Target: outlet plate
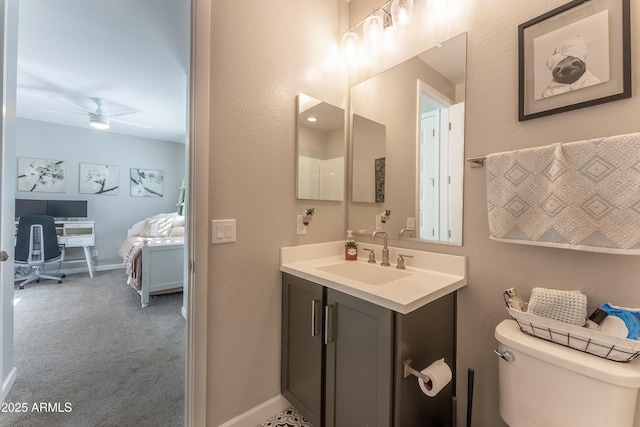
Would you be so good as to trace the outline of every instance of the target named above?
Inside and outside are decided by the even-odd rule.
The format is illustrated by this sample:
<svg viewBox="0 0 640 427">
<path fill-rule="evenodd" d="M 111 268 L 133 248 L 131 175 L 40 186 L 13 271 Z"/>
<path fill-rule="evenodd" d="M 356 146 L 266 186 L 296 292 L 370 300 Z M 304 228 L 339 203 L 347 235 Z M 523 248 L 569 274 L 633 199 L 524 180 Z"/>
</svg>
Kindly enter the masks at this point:
<svg viewBox="0 0 640 427">
<path fill-rule="evenodd" d="M 297 215 L 297 234 L 299 235 L 303 234 L 307 234 L 307 232 L 308 226 L 304 225 L 303 220 L 303 215 Z"/>
</svg>

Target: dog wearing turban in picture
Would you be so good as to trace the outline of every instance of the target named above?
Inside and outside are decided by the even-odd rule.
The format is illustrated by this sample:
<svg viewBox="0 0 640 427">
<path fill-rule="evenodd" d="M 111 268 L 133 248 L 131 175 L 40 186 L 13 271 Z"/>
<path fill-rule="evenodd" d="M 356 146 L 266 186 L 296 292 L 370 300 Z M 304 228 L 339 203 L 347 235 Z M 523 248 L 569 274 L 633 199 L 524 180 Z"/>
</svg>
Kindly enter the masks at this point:
<svg viewBox="0 0 640 427">
<path fill-rule="evenodd" d="M 552 74 L 552 80 L 542 94 L 542 97 L 545 98 L 563 93 L 597 84 L 602 82 L 586 68 L 586 60 L 588 52 L 588 43 L 581 35 L 575 35 L 565 40 L 558 45 L 552 56 L 548 59 L 546 64 Z"/>
</svg>

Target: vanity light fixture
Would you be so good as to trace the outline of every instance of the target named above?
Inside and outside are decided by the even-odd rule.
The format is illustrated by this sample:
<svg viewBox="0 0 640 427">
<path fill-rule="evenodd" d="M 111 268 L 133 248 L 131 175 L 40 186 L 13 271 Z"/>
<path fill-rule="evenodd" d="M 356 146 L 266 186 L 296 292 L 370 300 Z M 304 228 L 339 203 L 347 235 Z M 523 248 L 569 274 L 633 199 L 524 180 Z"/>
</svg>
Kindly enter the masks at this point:
<svg viewBox="0 0 640 427">
<path fill-rule="evenodd" d="M 359 37 L 358 33 L 362 34 L 366 45 L 370 52 L 376 53 L 386 44 L 390 41 L 391 33 L 396 32 L 402 32 L 410 23 L 413 15 L 414 7 L 414 0 L 389 0 L 381 6 L 374 10 L 370 15 L 353 26 L 343 35 L 341 44 L 348 63 L 353 63 L 358 56 L 359 52 Z M 434 0 L 437 1 L 445 1 L 448 5 L 448 0 Z M 360 31 L 355 30 L 359 27 L 361 27 Z M 431 0 L 426 0 L 427 3 Z"/>
<path fill-rule="evenodd" d="M 377 49 L 381 42 L 383 35 L 384 30 L 383 27 L 383 21 L 381 17 L 377 15 L 373 14 L 366 18 L 363 24 L 363 30 L 364 34 L 365 42 L 368 48 L 374 51 Z"/>
<path fill-rule="evenodd" d="M 348 31 L 343 35 L 341 43 L 343 50 L 348 62 L 352 62 L 356 58 L 358 49 L 359 41 L 359 35 L 351 31 Z"/>
<path fill-rule="evenodd" d="M 391 4 L 391 14 L 395 25 L 400 29 L 402 29 L 408 26 L 411 20 L 413 14 L 414 0 L 393 0 Z"/>
</svg>

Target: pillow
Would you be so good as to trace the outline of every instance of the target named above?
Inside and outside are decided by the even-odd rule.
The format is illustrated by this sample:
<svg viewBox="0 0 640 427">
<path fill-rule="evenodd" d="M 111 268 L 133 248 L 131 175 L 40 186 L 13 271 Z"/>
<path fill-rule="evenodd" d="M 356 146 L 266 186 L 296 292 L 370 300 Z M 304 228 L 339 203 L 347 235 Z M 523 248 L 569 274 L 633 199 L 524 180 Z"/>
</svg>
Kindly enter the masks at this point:
<svg viewBox="0 0 640 427">
<path fill-rule="evenodd" d="M 144 226 L 142 230 L 139 235 L 141 237 L 167 237 L 171 230 L 172 226 L 172 222 L 171 218 L 153 218 L 144 220 Z"/>
<path fill-rule="evenodd" d="M 185 220 L 184 216 L 177 216 L 172 219 L 173 223 L 173 227 L 184 227 L 185 224 Z"/>
<path fill-rule="evenodd" d="M 171 237 L 184 236 L 185 232 L 185 228 L 183 227 L 175 227 L 174 225 L 170 231 L 169 236 Z"/>
<path fill-rule="evenodd" d="M 137 236 L 141 233 L 143 229 L 145 224 L 145 220 L 143 220 L 136 223 L 128 230 L 127 235 L 128 239 L 130 237 Z"/>
</svg>

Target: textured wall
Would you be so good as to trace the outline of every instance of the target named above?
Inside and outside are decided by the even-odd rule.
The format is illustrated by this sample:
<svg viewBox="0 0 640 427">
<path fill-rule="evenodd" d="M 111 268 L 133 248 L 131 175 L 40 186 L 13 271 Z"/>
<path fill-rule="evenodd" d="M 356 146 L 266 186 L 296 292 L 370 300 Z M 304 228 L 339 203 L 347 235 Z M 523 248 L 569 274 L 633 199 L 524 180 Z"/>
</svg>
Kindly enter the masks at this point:
<svg viewBox="0 0 640 427">
<path fill-rule="evenodd" d="M 345 20 L 342 2 L 280 0 L 272 2 L 212 2 L 212 41 L 210 175 L 210 218 L 238 218 L 238 243 L 209 247 L 208 425 L 217 425 L 269 399 L 279 392 L 280 290 L 277 249 L 282 246 L 342 239 L 344 229 L 343 204 L 295 200 L 294 97 L 300 91 L 343 107 L 345 94 L 342 74 L 322 68 L 327 41 L 337 38 L 339 23 Z M 424 250 L 465 255 L 469 262 L 469 285 L 458 294 L 458 365 L 459 425 L 463 425 L 466 402 L 466 369 L 475 368 L 474 427 L 502 427 L 498 411 L 497 361 L 491 350 L 495 347 L 494 328 L 506 315 L 501 297 L 502 289 L 516 285 L 526 296 L 533 286 L 583 290 L 590 298 L 590 309 L 604 301 L 640 307 L 640 294 L 636 290 L 640 269 L 637 258 L 499 243 L 488 240 L 484 169 L 465 169 L 464 246 L 458 247 L 428 244 L 412 244 Z M 640 109 L 638 97 L 521 123 L 517 119 L 517 25 L 565 3 L 567 1 L 460 0 L 461 14 L 455 21 L 438 21 L 432 15 L 408 32 L 406 41 L 395 54 L 373 62 L 370 68 L 351 73 L 350 82 L 357 82 L 463 31 L 468 31 L 468 68 L 466 94 L 466 157 L 638 130 L 637 114 Z M 317 214 L 306 236 L 295 236 L 295 214 L 314 205 Z M 634 86 L 638 84 L 637 73 L 640 62 L 640 30 L 632 28 Z M 638 23 L 639 0 L 632 0 L 632 23 Z"/>
<path fill-rule="evenodd" d="M 328 67 L 325 61 L 339 36 L 339 20 L 338 1 L 282 0 L 263 2 L 225 2 L 214 0 L 212 4 L 211 48 L 212 52 L 210 142 L 210 218 L 237 218 L 237 243 L 209 247 L 208 425 L 216 426 L 279 394 L 280 390 L 280 355 L 281 289 L 279 267 L 279 247 L 344 238 L 344 204 L 340 202 L 300 201 L 295 198 L 295 97 L 300 92 L 341 107 L 345 108 L 346 76 L 342 70 Z M 307 235 L 296 236 L 296 215 L 310 207 L 315 207 L 315 215 Z"/>
<path fill-rule="evenodd" d="M 472 367 L 476 372 L 473 425 L 479 427 L 503 426 L 498 411 L 497 359 L 492 350 L 497 345 L 493 335 L 494 327 L 507 316 L 501 296 L 503 289 L 516 285 L 527 298 L 532 287 L 538 286 L 563 289 L 580 289 L 589 297 L 589 311 L 606 300 L 623 305 L 640 306 L 640 294 L 637 290 L 640 265 L 636 257 L 593 253 L 500 243 L 489 240 L 486 207 L 485 169 L 471 169 L 466 165 L 464 186 L 464 227 L 463 246 L 459 248 L 426 244 L 414 245 L 425 250 L 468 256 L 468 286 L 459 292 L 458 307 L 458 367 L 459 425 L 464 425 L 466 405 L 467 369 Z M 561 5 L 567 1 L 464 0 L 460 2 L 463 12 L 455 21 L 428 24 L 413 33 L 403 52 L 408 56 L 432 45 L 435 40 L 448 38 L 462 31 L 468 31 L 468 48 L 466 102 L 466 157 L 549 144 L 559 141 L 571 141 L 638 131 L 637 115 L 640 110 L 640 101 L 637 97 L 520 123 L 517 118 L 518 82 L 517 53 L 517 25 Z M 640 64 L 640 29 L 637 25 L 639 0 L 631 0 L 633 86 L 638 88 L 638 68 Z"/>
</svg>

